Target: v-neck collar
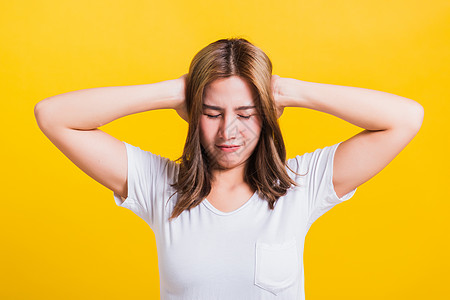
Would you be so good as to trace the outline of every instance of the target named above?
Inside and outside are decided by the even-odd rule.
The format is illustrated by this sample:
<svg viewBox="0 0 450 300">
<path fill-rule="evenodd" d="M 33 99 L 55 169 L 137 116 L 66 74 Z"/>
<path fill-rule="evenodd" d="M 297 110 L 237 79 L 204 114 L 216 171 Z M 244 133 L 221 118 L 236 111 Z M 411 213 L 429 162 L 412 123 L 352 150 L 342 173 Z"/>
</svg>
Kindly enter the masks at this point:
<svg viewBox="0 0 450 300">
<path fill-rule="evenodd" d="M 228 212 L 224 212 L 220 210 L 219 210 L 215 207 L 205 198 L 204 199 L 202 202 L 207 208 L 216 214 L 223 216 L 227 216 L 232 215 L 240 211 L 246 207 L 250 205 L 250 204 L 257 196 L 257 191 L 255 191 L 251 197 L 242 205 L 238 208 L 232 211 Z"/>
</svg>

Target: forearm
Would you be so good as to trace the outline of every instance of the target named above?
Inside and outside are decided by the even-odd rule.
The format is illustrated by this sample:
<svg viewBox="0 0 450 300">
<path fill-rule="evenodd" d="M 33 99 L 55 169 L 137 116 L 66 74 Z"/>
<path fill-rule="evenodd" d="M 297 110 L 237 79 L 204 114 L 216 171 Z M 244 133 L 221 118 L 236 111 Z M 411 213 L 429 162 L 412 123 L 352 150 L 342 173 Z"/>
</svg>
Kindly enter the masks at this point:
<svg viewBox="0 0 450 300">
<path fill-rule="evenodd" d="M 184 91 L 184 87 L 180 79 L 174 79 L 150 84 L 126 86 L 121 86 L 103 87 L 79 90 L 58 95 L 47 98 L 39 102 L 35 107 L 35 113 L 37 121 L 54 126 L 63 126 L 74 129 L 87 130 L 94 129 L 104 125 L 124 116 L 151 110 L 174 108 L 179 102 Z"/>
<path fill-rule="evenodd" d="M 282 84 L 284 93 L 283 97 L 285 106 L 309 108 L 330 114 L 342 119 L 362 128 L 370 130 L 383 130 L 401 126 L 415 127 L 419 127 L 422 122 L 423 114 L 423 108 L 419 103 L 413 100 L 385 92 L 355 87 L 335 85 L 302 81 L 289 78 L 283 78 Z"/>
</svg>

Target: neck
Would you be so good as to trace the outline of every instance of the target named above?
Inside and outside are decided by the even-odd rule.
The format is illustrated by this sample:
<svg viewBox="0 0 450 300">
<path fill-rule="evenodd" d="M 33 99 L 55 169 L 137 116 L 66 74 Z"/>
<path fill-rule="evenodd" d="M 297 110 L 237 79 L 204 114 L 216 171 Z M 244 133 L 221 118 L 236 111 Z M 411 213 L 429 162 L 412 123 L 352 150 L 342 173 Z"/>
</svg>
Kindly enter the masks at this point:
<svg viewBox="0 0 450 300">
<path fill-rule="evenodd" d="M 219 170 L 213 170 L 212 172 L 213 178 L 212 182 L 212 186 L 215 187 L 219 186 L 224 188 L 231 189 L 241 186 L 245 184 L 244 178 L 245 164 L 241 165 L 231 169 Z"/>
</svg>

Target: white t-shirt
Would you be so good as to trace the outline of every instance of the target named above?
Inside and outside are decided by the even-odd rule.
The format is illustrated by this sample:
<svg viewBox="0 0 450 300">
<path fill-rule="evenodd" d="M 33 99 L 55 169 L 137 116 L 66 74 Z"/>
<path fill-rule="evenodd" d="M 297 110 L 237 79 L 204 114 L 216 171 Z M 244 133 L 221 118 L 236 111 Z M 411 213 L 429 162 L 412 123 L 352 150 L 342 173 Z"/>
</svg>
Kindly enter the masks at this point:
<svg viewBox="0 0 450 300">
<path fill-rule="evenodd" d="M 169 184 L 177 180 L 179 164 L 169 159 L 144 150 L 124 142 L 127 150 L 128 164 L 128 197 L 121 205 L 120 196 L 114 192 L 114 198 L 117 205 L 130 209 L 147 223 L 155 233 L 159 266 L 161 299 L 168 300 L 194 299 L 205 300 L 255 300 L 276 299 L 305 300 L 304 284 L 303 253 L 305 236 L 312 223 L 335 205 L 351 198 L 357 188 L 340 198 L 335 193 L 332 180 L 334 153 L 340 143 L 297 156 L 287 161 L 289 166 L 298 173 L 304 174 L 309 170 L 306 176 L 297 176 L 287 169 L 289 175 L 301 186 L 291 188 L 286 195 L 279 198 L 273 211 L 269 209 L 267 201 L 260 199 L 256 193 L 242 206 L 231 212 L 221 212 L 205 199 L 197 206 L 189 211 L 185 211 L 170 223 L 168 221 L 177 198 L 178 193 L 166 202 L 175 190 Z"/>
</svg>

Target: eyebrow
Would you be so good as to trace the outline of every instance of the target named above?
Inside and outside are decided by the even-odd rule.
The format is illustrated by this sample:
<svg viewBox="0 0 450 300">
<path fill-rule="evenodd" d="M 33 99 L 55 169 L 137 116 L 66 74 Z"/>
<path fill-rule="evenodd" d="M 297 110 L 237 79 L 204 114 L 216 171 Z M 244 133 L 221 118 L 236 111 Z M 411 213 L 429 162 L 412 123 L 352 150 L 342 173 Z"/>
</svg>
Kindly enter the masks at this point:
<svg viewBox="0 0 450 300">
<path fill-rule="evenodd" d="M 220 111 L 221 111 L 225 110 L 221 107 L 208 105 L 206 105 L 208 104 L 203 104 L 203 107 L 209 109 Z M 256 108 L 256 106 L 240 106 L 235 108 L 235 111 L 240 110 L 245 110 L 249 109 Z"/>
</svg>

